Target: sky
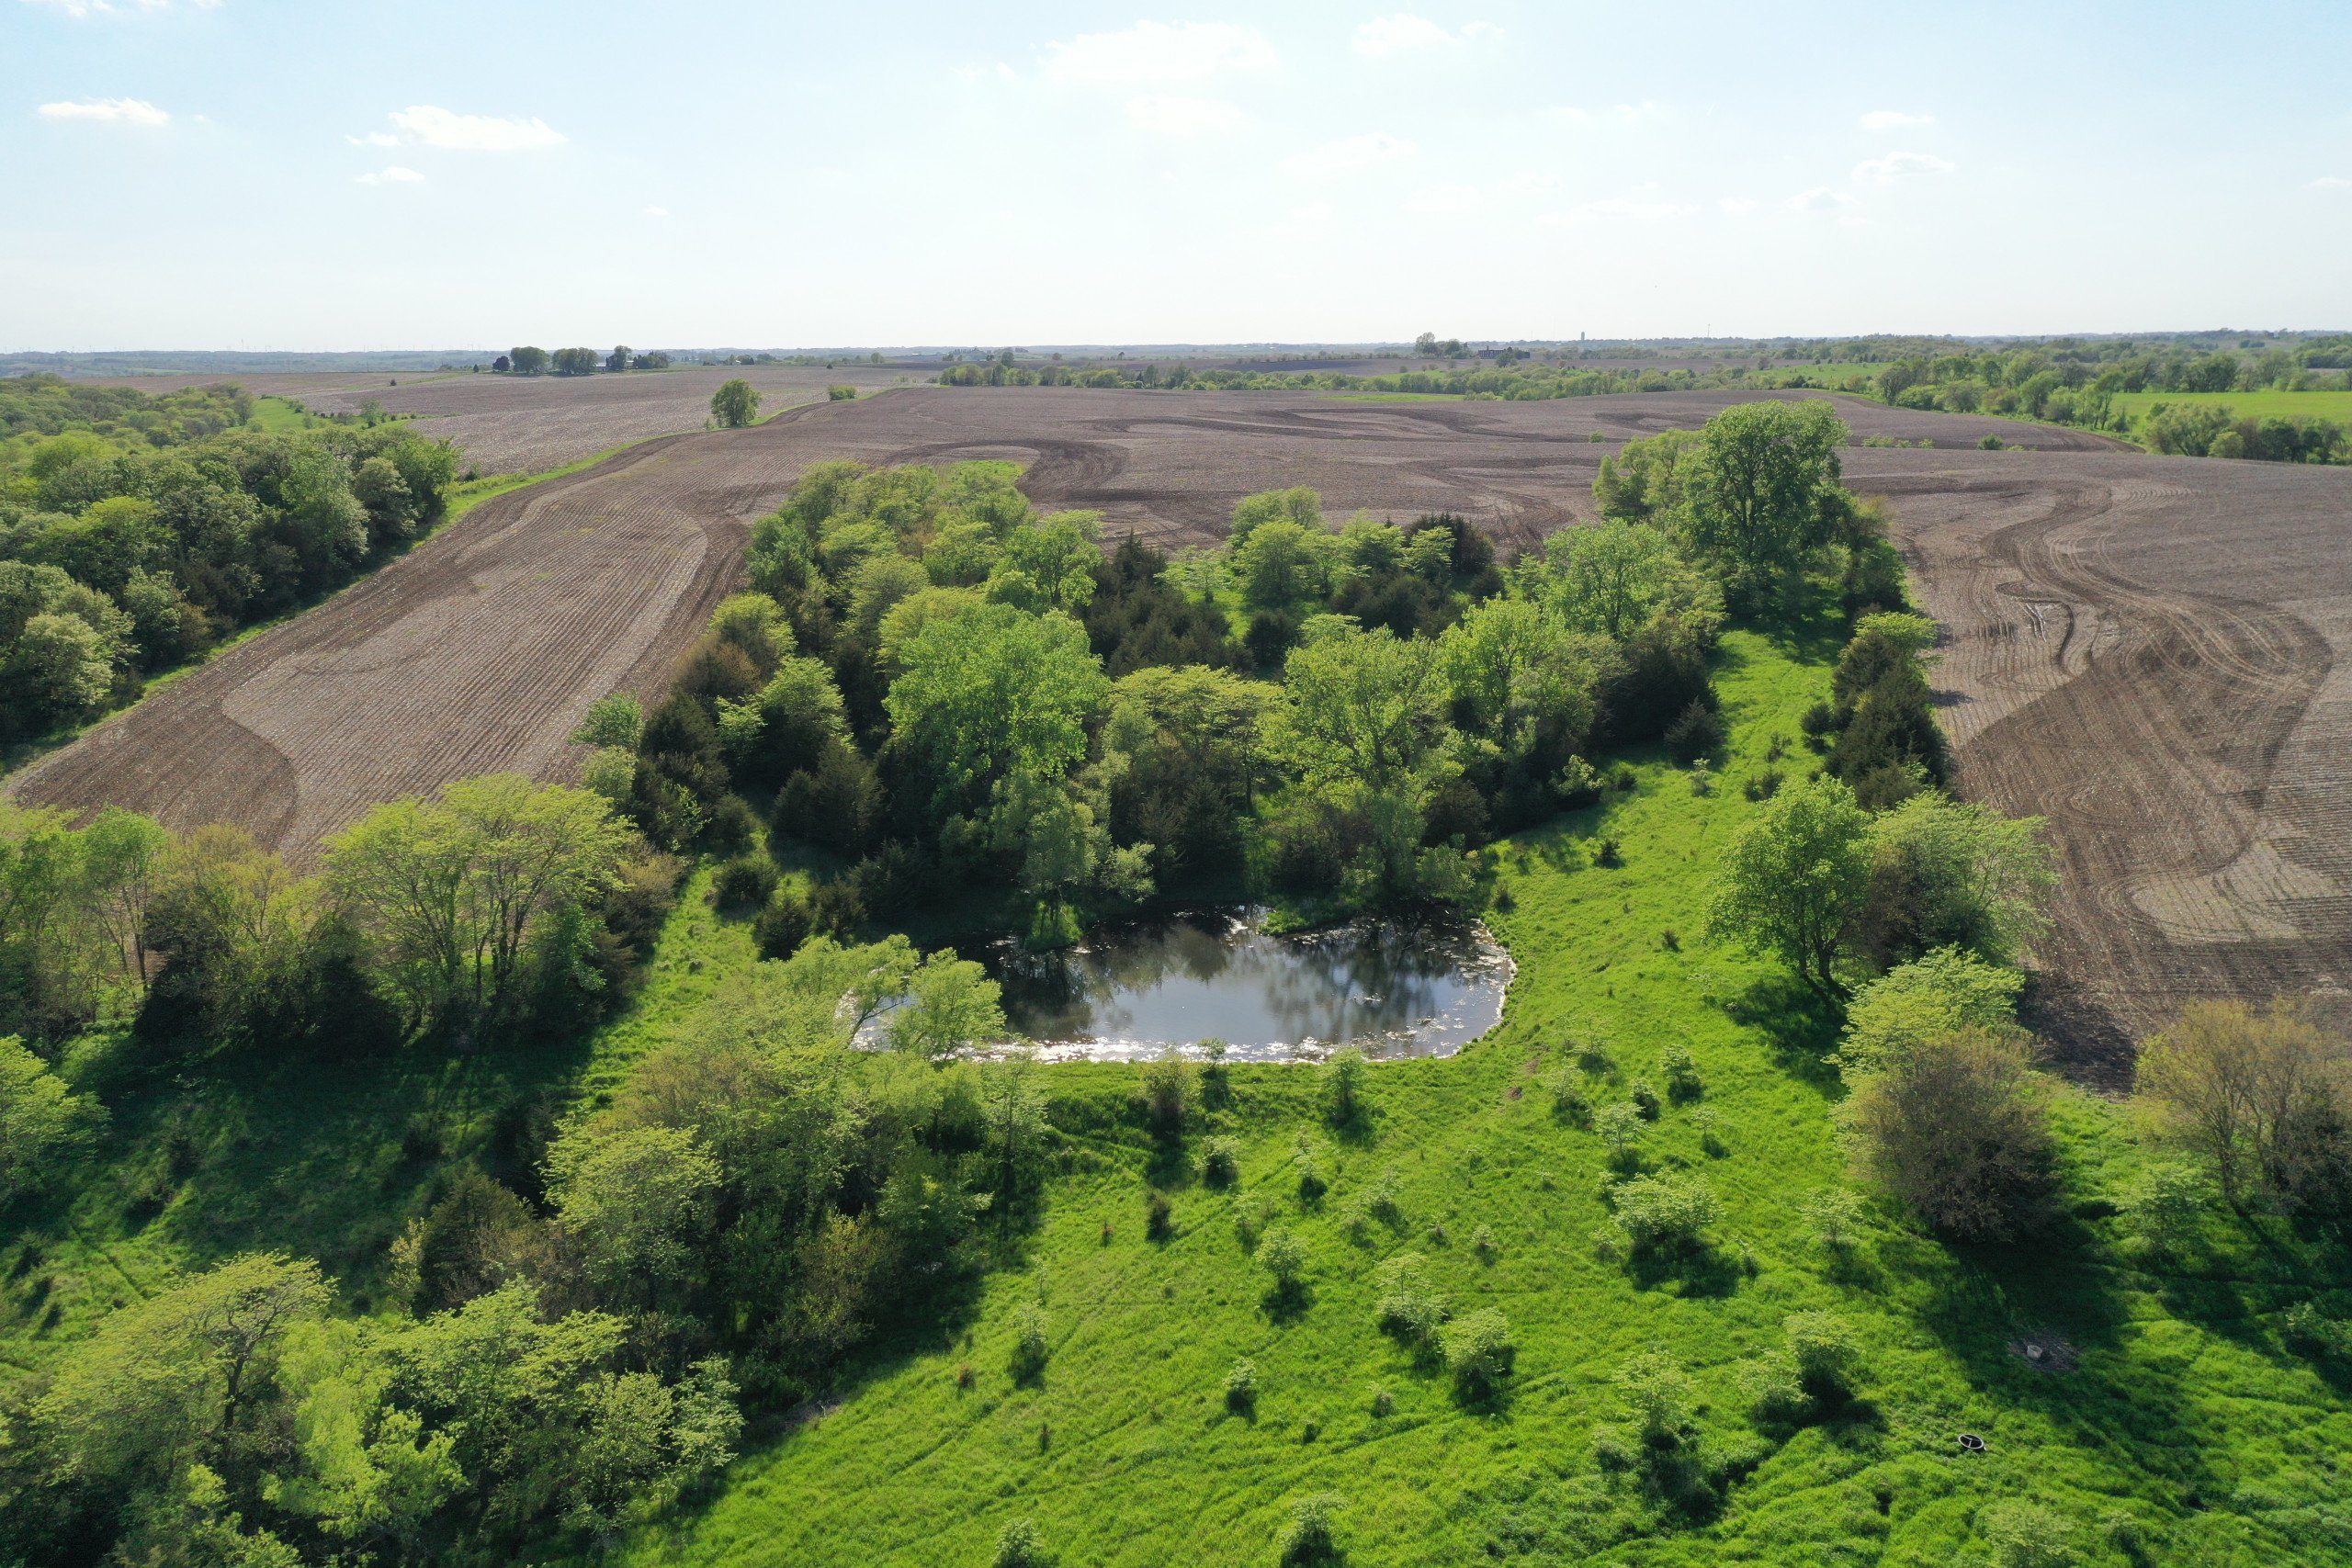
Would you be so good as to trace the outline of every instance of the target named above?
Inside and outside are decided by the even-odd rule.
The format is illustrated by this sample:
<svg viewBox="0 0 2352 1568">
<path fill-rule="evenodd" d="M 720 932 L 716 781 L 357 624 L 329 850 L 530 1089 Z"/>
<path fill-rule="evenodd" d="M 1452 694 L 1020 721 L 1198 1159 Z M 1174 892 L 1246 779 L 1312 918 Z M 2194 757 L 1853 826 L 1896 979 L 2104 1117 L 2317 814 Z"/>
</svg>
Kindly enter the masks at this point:
<svg viewBox="0 0 2352 1568">
<path fill-rule="evenodd" d="M 0 349 L 368 349 L 570 344 L 763 347 L 1403 341 L 1424 330 L 1473 339 L 2352 327 L 2352 4 L 2316 0 L 2219 12 L 2207 4 L 1919 3 L 1359 3 L 1213 6 L 458 0 L 0 0 Z"/>
</svg>

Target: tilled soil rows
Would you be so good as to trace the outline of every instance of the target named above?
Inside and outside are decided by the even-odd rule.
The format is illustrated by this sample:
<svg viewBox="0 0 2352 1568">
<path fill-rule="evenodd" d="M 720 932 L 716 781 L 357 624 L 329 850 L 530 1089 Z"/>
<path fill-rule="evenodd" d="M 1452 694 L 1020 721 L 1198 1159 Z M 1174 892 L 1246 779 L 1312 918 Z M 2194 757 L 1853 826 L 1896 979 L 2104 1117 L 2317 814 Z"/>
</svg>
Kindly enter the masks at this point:
<svg viewBox="0 0 2352 1568">
<path fill-rule="evenodd" d="M 1214 540 L 1240 495 L 1280 485 L 1314 485 L 1333 514 L 1457 512 L 1511 546 L 1589 515 L 1597 465 L 1625 437 L 1699 423 L 1739 392 L 1659 394 L 1524 403 L 1369 404 L 1287 393 L 1216 394 L 924 388 L 793 410 L 763 427 L 653 440 L 595 468 L 499 499 L 324 606 L 228 653 L 10 781 L 20 799 L 85 808 L 120 803 L 179 826 L 230 819 L 300 860 L 372 804 L 491 770 L 566 778 L 581 760 L 566 739 L 592 700 L 617 688 L 649 697 L 737 573 L 747 529 L 812 461 L 1009 459 L 1030 465 L 1024 487 L 1042 506 L 1101 509 L 1111 539 L 1130 533 L 1167 546 Z M 2049 818 L 2065 881 L 2035 989 L 2037 1015 L 2079 1072 L 2109 1082 L 2128 1077 L 2131 1042 L 2194 995 L 2343 997 L 2352 964 L 2352 789 L 2340 762 L 2352 700 L 2336 652 L 2352 637 L 2352 471 L 2143 457 L 2088 434 L 1838 400 L 1857 435 L 1939 442 L 1938 449 L 1850 448 L 1849 481 L 1889 499 L 1925 604 L 1947 628 L 1936 681 L 1967 795 Z M 1977 451 L 1987 432 L 2027 450 Z"/>
</svg>

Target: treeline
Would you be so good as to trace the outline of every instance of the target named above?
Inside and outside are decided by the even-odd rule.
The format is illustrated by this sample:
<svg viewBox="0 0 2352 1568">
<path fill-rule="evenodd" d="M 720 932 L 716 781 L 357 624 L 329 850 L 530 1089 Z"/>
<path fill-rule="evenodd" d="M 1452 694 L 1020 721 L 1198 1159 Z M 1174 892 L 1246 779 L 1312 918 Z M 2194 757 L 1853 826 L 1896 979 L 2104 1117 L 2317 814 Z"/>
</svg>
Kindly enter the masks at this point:
<svg viewBox="0 0 2352 1568">
<path fill-rule="evenodd" d="M 1157 365 L 1023 366 L 1003 355 L 989 362 L 956 364 L 940 372 L 938 383 L 944 386 L 1036 386 L 1171 390 L 1298 389 L 1431 394 L 1530 400 L 1630 392 L 1650 392 L 1732 386 L 1765 387 L 1815 385 L 1799 377 L 1782 380 L 1751 374 L 1742 367 L 1720 371 L 1578 368 L 1571 364 L 1477 363 L 1458 367 L 1419 369 L 1385 375 L 1363 375 L 1333 371 L 1258 372 L 1196 367 L 1181 360 L 1163 369 Z"/>
<path fill-rule="evenodd" d="M 552 373 L 561 377 L 666 368 L 673 362 L 666 351 L 638 352 L 622 344 L 606 354 L 590 347 L 567 347 L 551 352 L 531 345 L 517 346 L 492 361 L 493 373 L 532 376 Z"/>
<path fill-rule="evenodd" d="M 1688 756 L 1721 749 L 1707 663 L 1725 613 L 1762 608 L 1827 560 L 1849 578 L 1858 608 L 1899 603 L 1899 575 L 1877 519 L 1838 483 L 1845 428 L 1824 405 L 1758 403 L 1725 412 L 1701 432 L 1635 444 L 1608 472 L 1605 524 L 1562 532 L 1544 552 L 1499 569 L 1485 538 L 1461 519 L 1435 514 L 1401 526 L 1359 516 L 1333 527 L 1312 490 L 1268 492 L 1239 502 L 1226 544 L 1170 561 L 1132 539 L 1106 553 L 1095 513 L 1035 514 L 1003 463 L 872 470 L 843 463 L 816 468 L 753 534 L 750 592 L 722 604 L 667 698 L 642 719 L 627 698 L 600 706 L 581 738 L 598 748 L 583 776 L 664 847 L 745 851 L 765 808 L 773 840 L 830 851 L 844 868 L 808 897 L 752 853 L 729 874 L 743 896 L 772 900 L 760 928 L 771 951 L 788 953 L 810 930 L 849 936 L 966 889 L 1014 889 L 1010 922 L 1039 946 L 1070 942 L 1088 920 L 1162 892 L 1201 889 L 1273 896 L 1306 918 L 1364 907 L 1477 896 L 1476 850 L 1493 837 L 1599 795 L 1602 749 L 1662 739 Z"/>
<path fill-rule="evenodd" d="M 0 388 L 0 417 L 17 435 L 0 446 L 0 739 L 39 734 L 134 698 L 145 675 L 200 655 L 223 637 L 342 585 L 441 517 L 458 467 L 455 448 L 393 423 L 277 434 L 251 428 L 252 400 L 231 387 L 149 397 L 132 390 L 81 388 L 40 378 Z"/>
<path fill-rule="evenodd" d="M 314 1262 L 245 1254 L 155 1290 L 0 1394 L 0 1555 L 15 1561 L 211 1562 L 496 1561 L 555 1534 L 594 1547 L 728 1461 L 739 1427 L 738 1387 L 773 1406 L 806 1394 L 876 1326 L 925 1312 L 975 1267 L 959 1246 L 989 1203 L 1023 1191 L 1048 1139 L 1042 1098 L 1023 1065 L 931 1065 L 1005 1032 L 994 987 L 970 964 L 894 939 L 848 949 L 820 938 L 735 981 L 684 1043 L 640 1066 L 609 1104 L 504 1152 L 512 1186 L 460 1168 L 409 1225 L 391 1255 L 392 1312 L 349 1318 Z M 72 1197 L 108 1145 L 107 1109 L 68 1081 L 65 1045 L 78 1035 L 121 1067 L 179 1071 L 225 1053 L 280 1067 L 356 1070 L 369 1055 L 493 1051 L 532 1035 L 575 1037 L 628 994 L 683 872 L 585 790 L 498 775 L 379 807 L 326 844 L 318 875 L 304 878 L 232 827 L 173 836 L 148 818 L 112 810 L 77 829 L 62 813 L 0 807 L 0 1205 Z M 887 1006 L 882 1056 L 848 1048 Z"/>
</svg>

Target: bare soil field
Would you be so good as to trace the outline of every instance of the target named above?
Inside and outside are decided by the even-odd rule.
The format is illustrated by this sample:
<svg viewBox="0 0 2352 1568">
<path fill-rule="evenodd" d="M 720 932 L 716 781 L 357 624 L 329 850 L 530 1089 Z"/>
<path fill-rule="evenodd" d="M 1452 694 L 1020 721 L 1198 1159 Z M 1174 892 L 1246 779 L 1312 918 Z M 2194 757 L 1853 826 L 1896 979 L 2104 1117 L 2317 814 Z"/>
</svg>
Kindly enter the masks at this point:
<svg viewBox="0 0 2352 1568">
<path fill-rule="evenodd" d="M 1598 463 L 1624 437 L 1697 423 L 1742 395 L 1728 391 L 1514 403 L 1362 404 L 1296 394 L 918 388 L 846 404 L 810 404 L 754 430 L 657 439 L 595 468 L 501 498 L 326 605 L 230 652 L 10 781 L 19 798 L 81 807 L 119 802 L 180 825 L 226 818 L 300 859 L 371 804 L 490 770 L 564 778 L 580 761 L 565 739 L 591 701 L 617 688 L 650 695 L 736 573 L 748 528 L 812 461 L 1020 460 L 1039 504 L 1102 510 L 1107 530 L 1171 545 L 1215 539 L 1239 496 L 1277 485 L 1313 484 L 1335 515 L 1361 508 L 1393 519 L 1448 509 L 1519 545 L 1588 515 Z M 2352 781 L 2341 761 L 2352 722 L 2352 471 L 2143 457 L 2080 432 L 1839 400 L 1857 434 L 1937 441 L 1938 449 L 1850 448 L 1849 481 L 1889 499 L 1925 604 L 1947 627 L 1937 679 L 1965 795 L 2050 819 L 2065 881 L 2036 994 L 2041 1019 L 2086 1077 L 2121 1082 L 2134 1040 L 2192 995 L 2352 994 Z M 564 383 L 501 381 L 487 394 L 585 421 Z M 2029 450 L 1976 450 L 1988 430 Z"/>
</svg>

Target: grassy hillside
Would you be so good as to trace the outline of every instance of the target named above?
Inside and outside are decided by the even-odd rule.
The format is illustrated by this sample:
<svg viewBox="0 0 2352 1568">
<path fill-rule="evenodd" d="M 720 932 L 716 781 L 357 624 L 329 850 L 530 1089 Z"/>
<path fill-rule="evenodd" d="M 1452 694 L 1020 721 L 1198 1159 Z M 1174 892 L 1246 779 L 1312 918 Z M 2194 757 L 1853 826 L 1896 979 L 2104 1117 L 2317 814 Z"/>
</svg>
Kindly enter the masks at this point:
<svg viewBox="0 0 2352 1568">
<path fill-rule="evenodd" d="M 2114 1214 L 2136 1157 L 2115 1107 L 2071 1094 L 2060 1105 L 2072 1215 L 2034 1247 L 1959 1254 L 1876 1213 L 1848 1258 L 1825 1250 L 1799 1205 L 1841 1178 L 1826 1023 L 1773 969 L 1700 942 L 1704 893 L 1719 844 L 1752 807 L 1740 787 L 1826 688 L 1833 629 L 1795 640 L 1732 634 L 1721 678 L 1736 752 L 1710 795 L 1658 760 L 1636 767 L 1636 789 L 1517 840 L 1503 851 L 1511 908 L 1493 920 L 1521 965 L 1501 1028 L 1455 1058 L 1375 1067 L 1370 1125 L 1340 1136 L 1319 1124 L 1312 1068 L 1250 1066 L 1183 1146 L 1153 1144 L 1127 1107 L 1132 1070 L 1080 1064 L 1050 1070 L 1064 1151 L 1034 1233 L 1012 1227 L 971 1318 L 877 1358 L 834 1399 L 751 1441 L 717 1497 L 635 1541 L 624 1557 L 640 1564 L 987 1563 L 1006 1524 L 1028 1518 L 1062 1564 L 1266 1562 L 1293 1500 L 1336 1493 L 1345 1560 L 1355 1564 L 1838 1562 L 1950 1563 L 1984 1546 L 1984 1505 L 2031 1499 L 2027 1533 L 2064 1532 L 2085 1562 L 2343 1562 L 2352 1548 L 2335 1469 L 2352 1437 L 2340 1373 L 2282 1348 L 2275 1312 L 2319 1267 L 2291 1238 L 2222 1235 L 2158 1267 Z M 1709 1255 L 1668 1269 L 1604 1257 L 1601 1140 L 1555 1114 L 1549 1082 L 1566 1072 L 1600 1104 L 1624 1096 L 1679 1042 L 1697 1056 L 1704 1094 L 1667 1109 L 1641 1143 L 1646 1164 L 1702 1173 L 1726 1206 Z M 1519 1349 L 1508 1393 L 1473 1409 L 1374 1325 L 1375 1269 L 1410 1250 L 1457 1311 L 1499 1307 Z M 1703 1469 L 1727 1500 L 1678 1506 L 1595 1461 L 1595 1431 L 1622 1418 L 1616 1371 L 1644 1350 L 1664 1351 L 1697 1382 Z M 1790 1313 L 1835 1311 L 1858 1328 L 1871 1362 L 1860 1401 L 1807 1423 L 1751 1420 L 1740 1363 L 1781 1346 Z M 1250 1205 L 1298 1230 L 1310 1258 L 1301 1298 L 1275 1301 L 1236 1227 Z M 1222 1131 L 1243 1144 L 1238 1198 L 1205 1189 L 1191 1171 L 1200 1137 Z M 1043 1306 L 1052 1357 L 1034 1386 L 1011 1375 L 1016 1313 Z M 1350 1236 L 1350 1201 L 1393 1170 L 1399 1210 Z M 1255 1415 L 1229 1412 L 1223 1380 L 1238 1358 L 1255 1366 Z M 1332 1185 L 1318 1204 L 1296 1197 L 1302 1134 Z M 1148 1239 L 1145 1203 L 1157 1191 L 1172 1203 L 1172 1234 Z M 1578 1069 L 1577 1039 L 1605 1041 L 1609 1067 Z M 1597 864 L 1601 840 L 1616 840 L 1622 865 Z M 1988 1452 L 1963 1454 L 1960 1432 L 1983 1435 Z"/>
<path fill-rule="evenodd" d="M 2138 421 L 2160 405 L 2177 406 L 2214 405 L 2228 407 L 2240 418 L 2320 418 L 2352 423 L 2352 390 L 2283 391 L 2275 389 L 2249 392 L 2188 393 L 2147 392 L 2114 394 L 2113 402 L 2115 409 Z"/>
</svg>

